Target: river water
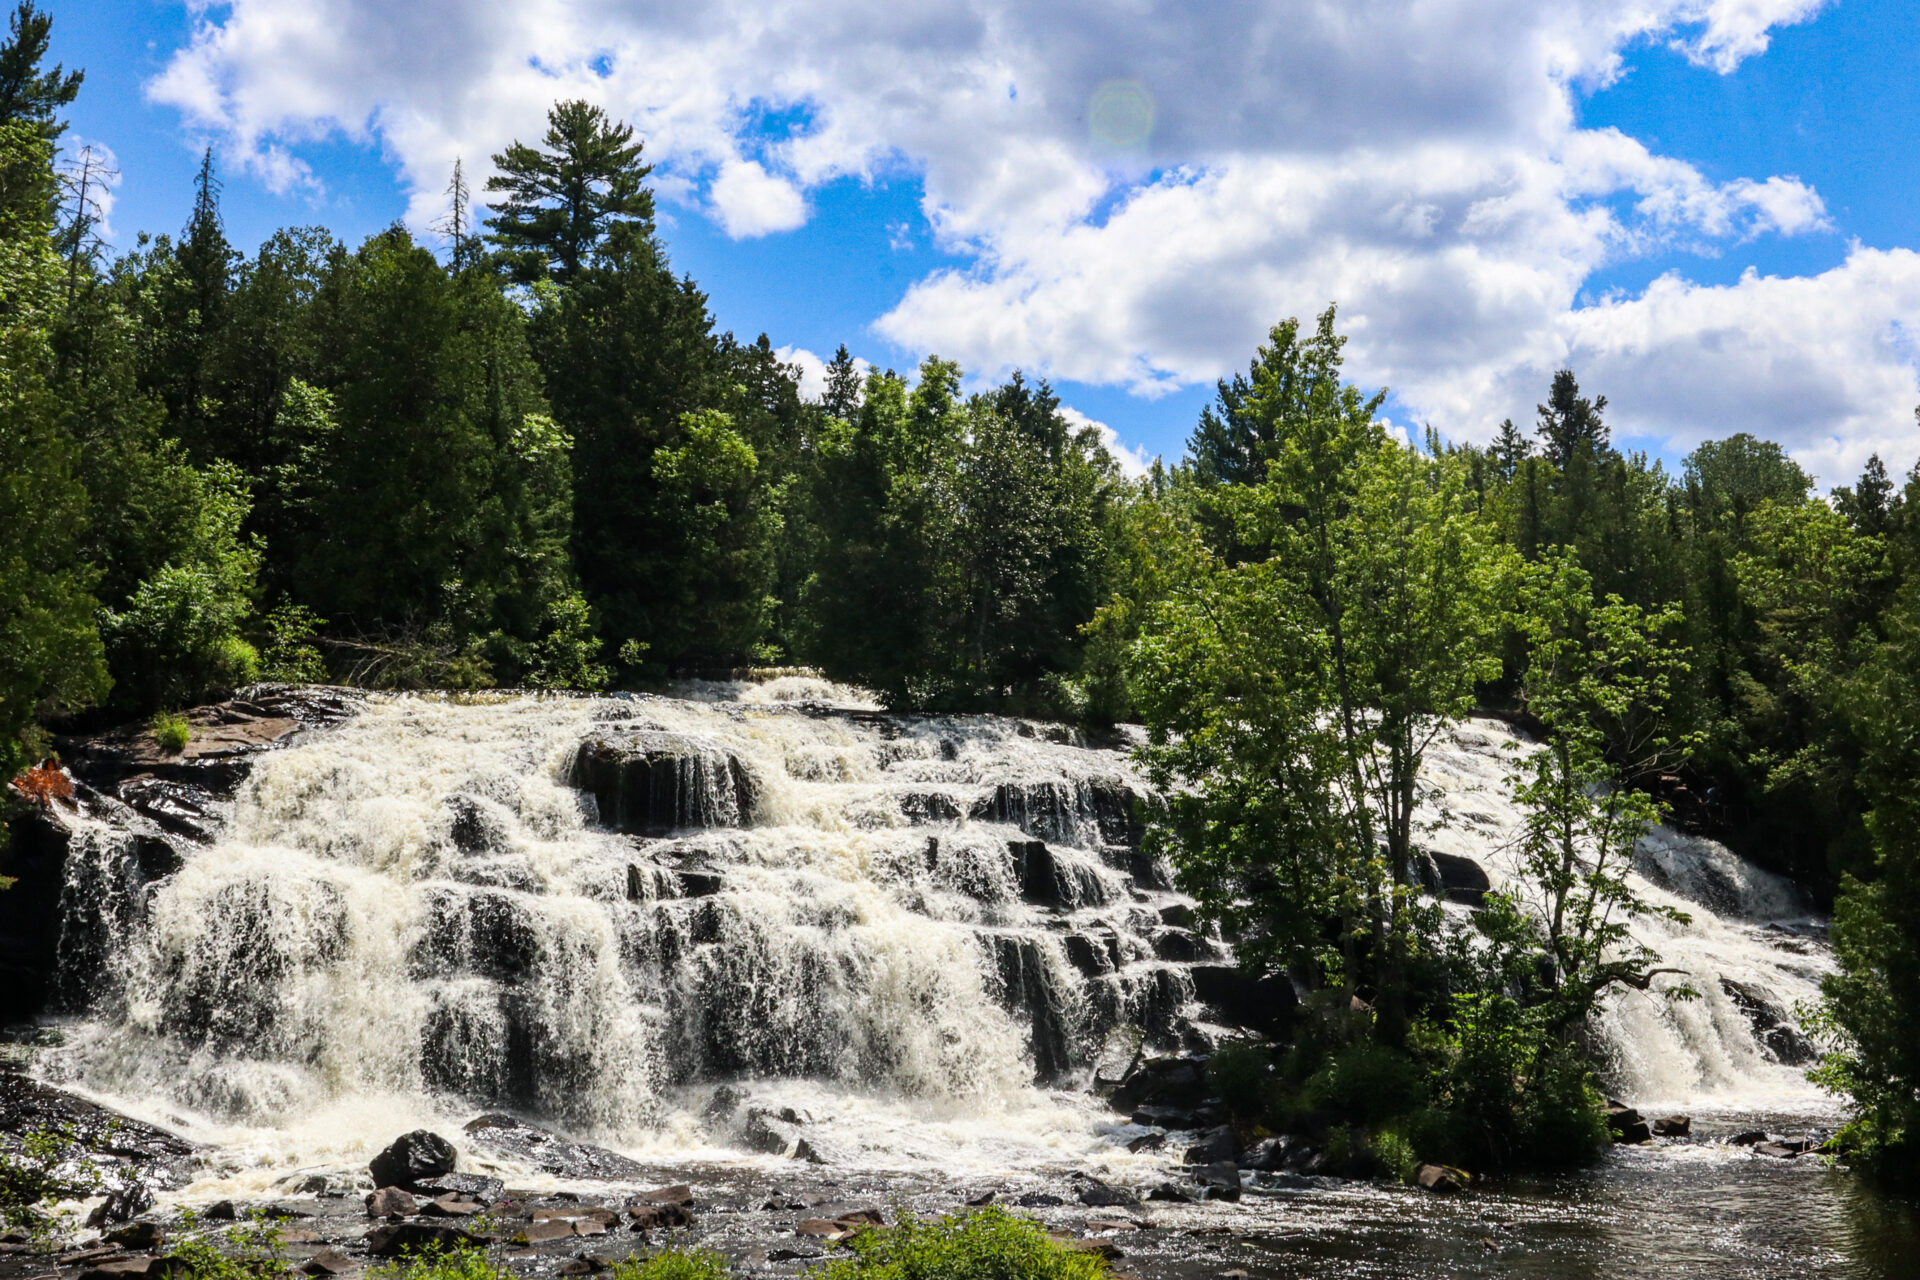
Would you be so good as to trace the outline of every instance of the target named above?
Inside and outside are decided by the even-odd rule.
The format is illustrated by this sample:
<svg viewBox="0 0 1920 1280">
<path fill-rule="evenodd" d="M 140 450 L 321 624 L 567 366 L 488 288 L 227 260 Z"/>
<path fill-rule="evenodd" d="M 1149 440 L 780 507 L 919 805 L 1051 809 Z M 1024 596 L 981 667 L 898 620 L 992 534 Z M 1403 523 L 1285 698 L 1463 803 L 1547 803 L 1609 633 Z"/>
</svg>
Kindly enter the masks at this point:
<svg viewBox="0 0 1920 1280">
<path fill-rule="evenodd" d="M 1055 1193 L 1074 1171 L 1142 1188 L 1176 1175 L 1177 1133 L 1162 1151 L 1127 1151 L 1144 1132 L 1084 1092 L 1095 1061 L 1128 1036 L 1171 1051 L 1218 1036 L 1197 985 L 1232 963 L 1227 947 L 1189 929 L 1166 868 L 1141 856 L 1128 806 L 1145 789 L 1119 744 L 1091 745 L 1055 727 L 992 717 L 887 717 L 845 689 L 794 677 L 760 685 L 697 685 L 676 698 L 370 697 L 359 715 L 261 759 L 211 845 L 191 850 L 179 872 L 130 895 L 126 815 L 78 818 L 65 930 L 87 1006 L 40 1069 L 105 1101 L 213 1144 L 218 1153 L 181 1200 L 272 1196 L 302 1175 L 349 1177 L 394 1134 L 423 1125 L 450 1134 L 480 1109 L 510 1109 L 601 1142 L 741 1206 L 797 1175 L 790 1160 L 746 1151 L 739 1111 L 711 1105 L 722 1084 L 757 1105 L 803 1111 L 832 1164 L 805 1177 L 873 1198 L 937 1212 L 964 1192 Z M 1597 1027 L 1611 1088 L 1649 1114 L 1692 1113 L 1695 1138 L 1612 1152 L 1598 1167 L 1554 1179 L 1498 1181 L 1456 1198 L 1366 1183 L 1255 1181 L 1239 1204 L 1151 1205 L 1150 1226 L 1115 1236 L 1138 1275 L 1410 1276 L 1920 1275 L 1913 1216 L 1873 1199 L 1814 1157 L 1774 1160 L 1719 1140 L 1742 1129 L 1794 1134 L 1832 1127 L 1837 1113 L 1805 1080 L 1795 1012 L 1831 965 L 1822 927 L 1791 886 L 1709 842 L 1661 830 L 1640 851 L 1638 887 L 1692 917 L 1647 936 L 1698 998 L 1629 993 L 1608 1004 Z M 1499 885 L 1516 816 L 1504 780 L 1520 742 L 1498 723 L 1463 724 L 1430 753 L 1423 794 L 1428 847 L 1472 859 Z M 628 790 L 589 787 L 584 742 L 625 761 Z M 1067 1197 L 1040 1216 L 1072 1228 L 1088 1215 Z M 485 1167 L 523 1186 L 540 1176 L 498 1161 Z"/>
</svg>

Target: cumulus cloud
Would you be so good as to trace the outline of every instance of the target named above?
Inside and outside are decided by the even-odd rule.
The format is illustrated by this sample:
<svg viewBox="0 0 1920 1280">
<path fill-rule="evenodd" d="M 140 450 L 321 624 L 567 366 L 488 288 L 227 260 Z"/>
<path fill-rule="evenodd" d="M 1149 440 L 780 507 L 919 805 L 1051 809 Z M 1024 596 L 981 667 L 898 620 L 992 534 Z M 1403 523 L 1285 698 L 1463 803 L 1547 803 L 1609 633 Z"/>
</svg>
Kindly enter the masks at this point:
<svg viewBox="0 0 1920 1280">
<path fill-rule="evenodd" d="M 485 157 L 511 137 L 533 138 L 556 97 L 587 96 L 638 127 L 663 197 L 744 239 L 804 225 L 811 191 L 836 178 L 912 173 L 924 186 L 922 234 L 970 265 L 916 280 L 874 328 L 900 346 L 959 358 L 979 378 L 1014 368 L 1157 394 L 1208 381 L 1241 364 L 1273 320 L 1340 302 L 1355 377 L 1392 386 L 1411 414 L 1455 436 L 1481 437 L 1519 404 L 1522 416 L 1563 360 L 1614 402 L 1617 431 L 1678 440 L 1767 420 L 1812 463 L 1839 465 L 1908 421 L 1890 406 L 1916 396 L 1904 326 L 1920 323 L 1896 259 L 1855 250 L 1842 268 L 1801 281 L 1748 280 L 1711 290 L 1668 278 L 1636 298 L 1588 298 L 1594 273 L 1636 256 L 1832 230 L 1821 194 L 1789 175 L 1749 174 L 1721 182 L 1618 131 L 1579 128 L 1573 95 L 1617 76 L 1635 41 L 1670 40 L 1699 64 L 1724 72 L 1765 51 L 1773 29 L 1817 15 L 1823 0 L 1480 0 L 1472 5 L 1406 0 L 1147 0 L 1129 5 L 968 0 L 668 4 L 661 0 L 535 0 L 504 6 L 445 0 L 238 0 L 201 9 L 194 35 L 149 88 L 197 129 L 223 134 L 270 186 L 311 184 L 300 148 L 326 135 L 376 142 L 395 161 L 418 226 L 433 221 L 455 156 L 484 178 Z M 1742 312 L 1784 305 L 1846 321 L 1816 335 L 1794 327 L 1792 314 Z"/>
</svg>

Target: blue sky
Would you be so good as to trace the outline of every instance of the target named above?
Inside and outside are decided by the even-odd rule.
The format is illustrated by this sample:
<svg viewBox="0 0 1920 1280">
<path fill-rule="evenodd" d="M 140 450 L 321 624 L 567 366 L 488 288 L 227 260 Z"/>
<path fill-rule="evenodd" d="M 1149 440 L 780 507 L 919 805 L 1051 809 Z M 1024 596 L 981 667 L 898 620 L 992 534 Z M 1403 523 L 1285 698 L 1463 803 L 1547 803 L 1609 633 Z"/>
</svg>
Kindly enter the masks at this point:
<svg viewBox="0 0 1920 1280">
<path fill-rule="evenodd" d="M 1700 440 L 1746 429 L 1781 440 L 1827 483 L 1845 482 L 1874 449 L 1904 470 L 1920 451 L 1912 416 L 1920 309 L 1920 12 L 1893 0 L 1485 0 L 1452 6 L 1356 0 L 1336 26 L 1295 0 L 1133 6 L 1122 20 L 1100 5 L 804 3 L 780 8 L 719 0 L 692 17 L 643 0 L 541 0 L 495 8 L 442 0 L 244 0 L 195 8 L 159 0 L 52 0 L 55 57 L 88 71 L 72 135 L 112 148 L 123 176 L 110 219 L 119 243 L 184 222 L 200 147 L 214 146 L 231 239 L 249 249 L 280 225 L 320 222 L 350 242 L 400 219 L 426 227 L 453 154 L 474 165 L 513 136 L 532 137 L 551 98 L 588 95 L 639 125 L 659 166 L 663 232 L 676 264 L 707 289 L 720 326 L 826 357 L 840 341 L 874 363 L 904 367 L 935 350 L 988 377 L 1017 365 L 1051 374 L 1064 399 L 1138 453 L 1176 456 L 1217 375 L 1245 364 L 1267 323 L 1340 301 L 1356 380 L 1393 386 L 1392 417 L 1482 439 L 1509 413 L 1522 421 L 1563 362 L 1612 401 L 1617 436 L 1675 460 Z M 1114 101 L 1151 113 L 1113 129 Z"/>
</svg>

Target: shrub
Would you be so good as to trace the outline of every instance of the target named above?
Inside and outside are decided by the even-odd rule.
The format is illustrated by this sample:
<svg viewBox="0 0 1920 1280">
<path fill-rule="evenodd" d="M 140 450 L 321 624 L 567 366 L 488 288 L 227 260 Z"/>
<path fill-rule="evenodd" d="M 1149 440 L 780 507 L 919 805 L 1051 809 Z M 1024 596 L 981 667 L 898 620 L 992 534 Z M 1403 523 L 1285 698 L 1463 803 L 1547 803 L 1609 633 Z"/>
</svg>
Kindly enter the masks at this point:
<svg viewBox="0 0 1920 1280">
<path fill-rule="evenodd" d="M 1240 1042 L 1223 1046 L 1214 1053 L 1207 1064 L 1208 1075 L 1215 1093 L 1235 1117 L 1261 1117 L 1269 1104 L 1273 1074 L 1270 1050 L 1252 1043 Z"/>
<path fill-rule="evenodd" d="M 894 1229 L 861 1231 L 847 1246 L 850 1255 L 832 1258 L 812 1274 L 820 1280 L 1102 1280 L 1108 1274 L 1105 1262 L 1096 1255 L 1074 1250 L 1048 1237 L 1038 1223 L 989 1208 L 933 1220 L 921 1220 L 905 1214 Z"/>
<path fill-rule="evenodd" d="M 724 1280 L 730 1274 L 725 1258 L 710 1250 L 684 1250 L 668 1248 L 643 1259 L 630 1258 L 614 1268 L 614 1280 Z"/>
<path fill-rule="evenodd" d="M 505 1272 L 491 1261 L 483 1248 L 476 1246 L 459 1246 L 444 1249 L 437 1244 L 431 1244 L 418 1252 L 409 1254 L 398 1261 L 369 1269 L 370 1280 L 504 1280 Z"/>
<path fill-rule="evenodd" d="M 149 729 L 160 748 L 169 754 L 180 754 L 192 739 L 192 729 L 186 718 L 178 713 L 164 711 L 155 714 L 149 722 Z"/>
<path fill-rule="evenodd" d="M 1300 1093 L 1301 1103 L 1332 1118 L 1366 1124 L 1373 1124 L 1409 1114 L 1423 1105 L 1427 1096 L 1423 1068 L 1406 1052 L 1367 1040 L 1339 1050 L 1305 1081 Z"/>
<path fill-rule="evenodd" d="M 267 637 L 262 673 L 267 679 L 295 683 L 320 683 L 329 677 L 320 651 L 310 642 L 326 621 L 304 605 L 286 603 L 273 610 L 264 620 Z"/>
</svg>

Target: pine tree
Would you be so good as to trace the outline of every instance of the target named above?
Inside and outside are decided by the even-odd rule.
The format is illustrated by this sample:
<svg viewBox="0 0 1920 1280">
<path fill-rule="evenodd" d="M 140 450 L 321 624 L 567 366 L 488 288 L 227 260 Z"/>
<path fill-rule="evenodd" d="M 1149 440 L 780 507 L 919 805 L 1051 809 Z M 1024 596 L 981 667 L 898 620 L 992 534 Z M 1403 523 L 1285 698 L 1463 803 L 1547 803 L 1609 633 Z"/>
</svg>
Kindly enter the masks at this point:
<svg viewBox="0 0 1920 1280">
<path fill-rule="evenodd" d="M 37 11 L 33 0 L 20 0 L 10 22 L 10 39 L 0 47 L 0 123 L 19 121 L 31 125 L 46 141 L 55 142 L 67 124 L 55 118 L 58 110 L 74 101 L 84 77 L 84 71 L 66 72 L 60 63 L 45 72 L 39 68 L 50 43 L 51 16 Z"/>
<path fill-rule="evenodd" d="M 1522 461 L 1531 455 L 1531 442 L 1516 427 L 1511 418 L 1503 421 L 1501 428 L 1491 448 L 1491 453 L 1503 478 L 1511 480 L 1518 472 Z"/>
<path fill-rule="evenodd" d="M 651 193 L 643 184 L 652 167 L 640 161 L 643 144 L 634 140 L 631 125 L 611 122 L 601 108 L 579 100 L 559 102 L 549 111 L 543 151 L 517 141 L 492 159 L 501 172 L 487 180 L 486 191 L 506 193 L 486 223 L 511 278 L 522 284 L 549 277 L 565 285 L 598 256 L 616 234 L 631 234 L 643 240 L 652 236 L 654 207 Z"/>
<path fill-rule="evenodd" d="M 862 400 L 862 378 L 845 344 L 840 344 L 827 370 L 827 383 L 821 406 L 828 417 L 852 423 L 857 418 Z"/>
<path fill-rule="evenodd" d="M 470 213 L 470 192 L 464 176 L 462 161 L 456 157 L 450 182 L 446 190 L 449 200 L 449 213 L 435 226 L 449 241 L 450 265 L 456 272 L 471 264 L 477 256 Z"/>
<path fill-rule="evenodd" d="M 1537 433 L 1545 444 L 1544 455 L 1559 471 L 1566 472 L 1576 456 L 1583 453 L 1603 454 L 1609 447 L 1609 431 L 1600 415 L 1607 405 L 1606 396 L 1591 400 L 1580 396 L 1576 377 L 1571 370 L 1561 369 L 1554 375 L 1548 402 L 1537 407 L 1539 422 Z"/>
</svg>

